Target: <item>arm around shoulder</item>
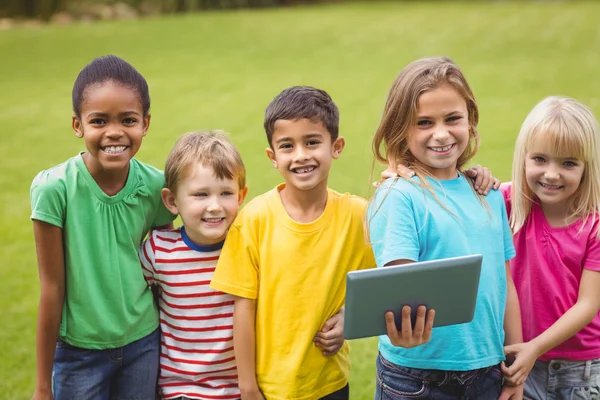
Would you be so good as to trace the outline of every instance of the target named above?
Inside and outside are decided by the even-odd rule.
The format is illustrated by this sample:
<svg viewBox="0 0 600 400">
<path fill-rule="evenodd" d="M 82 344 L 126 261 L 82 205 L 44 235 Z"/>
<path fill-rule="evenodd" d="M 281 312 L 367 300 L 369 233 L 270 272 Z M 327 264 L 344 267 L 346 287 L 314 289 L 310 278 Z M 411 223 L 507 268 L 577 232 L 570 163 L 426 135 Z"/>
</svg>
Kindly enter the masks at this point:
<svg viewBox="0 0 600 400">
<path fill-rule="evenodd" d="M 51 399 L 51 378 L 56 342 L 58 335 L 65 292 L 65 272 L 63 238 L 61 228 L 38 220 L 33 221 L 40 282 L 40 300 L 39 305 L 36 338 L 36 387 L 33 399 Z"/>
</svg>

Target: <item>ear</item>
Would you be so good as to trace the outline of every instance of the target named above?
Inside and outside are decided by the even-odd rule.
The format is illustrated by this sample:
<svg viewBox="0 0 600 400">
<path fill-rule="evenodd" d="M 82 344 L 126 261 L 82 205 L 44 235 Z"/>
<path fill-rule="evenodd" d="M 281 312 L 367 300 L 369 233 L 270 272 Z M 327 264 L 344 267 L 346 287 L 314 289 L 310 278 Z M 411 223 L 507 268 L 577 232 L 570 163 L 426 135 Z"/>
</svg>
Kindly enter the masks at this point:
<svg viewBox="0 0 600 400">
<path fill-rule="evenodd" d="M 242 206 L 241 205 L 245 199 L 247 195 L 248 191 L 248 187 L 246 186 L 238 192 L 238 205 Z"/>
<path fill-rule="evenodd" d="M 266 148 L 266 154 L 273 164 L 275 168 L 278 168 L 278 165 L 276 159 L 274 150 L 270 147 Z"/>
<path fill-rule="evenodd" d="M 147 114 L 143 119 L 143 136 L 146 136 L 147 132 L 148 128 L 149 129 L 151 117 L 151 114 Z"/>
<path fill-rule="evenodd" d="M 332 146 L 332 155 L 333 159 L 335 159 L 339 158 L 345 146 L 345 140 L 344 138 L 340 136 L 334 142 Z"/>
<path fill-rule="evenodd" d="M 83 136 L 83 134 L 82 125 L 80 120 L 76 115 L 72 116 L 72 128 L 78 138 L 82 138 Z"/>
<path fill-rule="evenodd" d="M 169 189 L 164 187 L 161 191 L 161 197 L 163 202 L 165 206 L 173 215 L 177 215 L 179 214 L 178 209 L 176 205 L 174 193 Z"/>
</svg>

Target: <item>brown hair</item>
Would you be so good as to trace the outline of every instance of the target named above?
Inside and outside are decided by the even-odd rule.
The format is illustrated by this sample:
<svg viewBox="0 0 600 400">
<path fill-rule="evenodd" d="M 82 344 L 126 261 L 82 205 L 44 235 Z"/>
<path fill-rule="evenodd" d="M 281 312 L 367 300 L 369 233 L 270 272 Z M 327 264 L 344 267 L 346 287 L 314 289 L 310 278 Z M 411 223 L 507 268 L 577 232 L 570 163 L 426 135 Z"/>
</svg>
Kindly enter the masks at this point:
<svg viewBox="0 0 600 400">
<path fill-rule="evenodd" d="M 461 70 L 452 60 L 446 57 L 435 57 L 419 59 L 407 65 L 396 78 L 389 92 L 380 124 L 374 137 L 372 147 L 375 159 L 395 169 L 401 164 L 411 169 L 424 181 L 425 170 L 410 152 L 407 142 L 409 132 L 416 122 L 418 98 L 424 93 L 434 89 L 443 84 L 450 84 L 464 99 L 467 106 L 470 138 L 469 144 L 457 161 L 457 168 L 460 172 L 465 163 L 473 158 L 479 147 L 480 138 L 477 129 L 479 113 L 474 95 Z"/>
<path fill-rule="evenodd" d="M 179 182 L 185 175 L 190 167 L 198 163 L 212 167 L 217 178 L 222 179 L 232 179 L 237 178 L 240 190 L 246 186 L 246 171 L 240 154 L 224 131 L 209 131 L 207 132 L 192 132 L 182 135 L 177 141 L 168 156 L 165 167 L 165 183 L 167 188 L 175 192 Z"/>
<path fill-rule="evenodd" d="M 315 123 L 320 121 L 330 134 L 332 142 L 337 139 L 339 130 L 339 110 L 329 95 L 323 90 L 308 86 L 294 86 L 284 90 L 270 102 L 265 112 L 264 127 L 269 144 L 272 148 L 272 140 L 277 120 L 290 120 L 307 119 Z"/>
</svg>

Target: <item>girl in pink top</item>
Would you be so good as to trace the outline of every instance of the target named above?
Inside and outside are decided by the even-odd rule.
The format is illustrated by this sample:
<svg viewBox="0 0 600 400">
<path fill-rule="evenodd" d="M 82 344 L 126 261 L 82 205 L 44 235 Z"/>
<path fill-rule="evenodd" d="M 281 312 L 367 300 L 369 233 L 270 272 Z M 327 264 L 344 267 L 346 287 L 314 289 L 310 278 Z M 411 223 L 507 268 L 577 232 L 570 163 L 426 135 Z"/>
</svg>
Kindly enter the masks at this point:
<svg viewBox="0 0 600 400">
<path fill-rule="evenodd" d="M 524 343 L 504 347 L 508 358 L 515 357 L 511 367 L 502 366 L 507 382 L 518 385 L 525 382 L 525 399 L 600 399 L 600 233 L 599 229 L 600 191 L 600 143 L 598 123 L 589 109 L 573 99 L 561 97 L 549 97 L 540 102 L 527 117 L 518 136 L 513 164 L 513 181 L 501 187 L 508 210 L 517 256 L 511 260 L 511 269 L 520 301 Z"/>
</svg>

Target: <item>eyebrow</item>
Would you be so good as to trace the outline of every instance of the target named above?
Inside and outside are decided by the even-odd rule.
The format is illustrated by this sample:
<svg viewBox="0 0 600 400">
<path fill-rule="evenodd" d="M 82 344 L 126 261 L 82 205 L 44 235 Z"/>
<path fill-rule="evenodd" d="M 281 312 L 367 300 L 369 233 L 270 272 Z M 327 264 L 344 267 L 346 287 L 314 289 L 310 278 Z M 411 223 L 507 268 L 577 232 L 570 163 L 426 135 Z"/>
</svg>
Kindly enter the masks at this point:
<svg viewBox="0 0 600 400">
<path fill-rule="evenodd" d="M 105 117 L 109 115 L 108 113 L 97 112 L 93 112 L 87 115 L 88 119 L 90 117 Z M 140 115 L 138 112 L 134 111 L 127 111 L 117 114 L 120 116 L 134 115 L 138 116 Z"/>
<path fill-rule="evenodd" d="M 454 111 L 450 111 L 452 112 L 448 113 L 443 117 L 448 117 L 456 115 L 461 115 L 461 117 L 464 113 L 460 111 L 456 110 Z M 425 115 L 417 115 L 417 118 L 422 119 L 432 119 L 432 117 Z"/>
<path fill-rule="evenodd" d="M 324 134 L 320 133 L 312 133 L 302 136 L 302 139 L 307 139 L 320 138 L 324 136 Z M 290 141 L 292 140 L 291 137 L 283 137 L 278 139 L 274 142 L 277 144 L 283 142 Z"/>
</svg>

